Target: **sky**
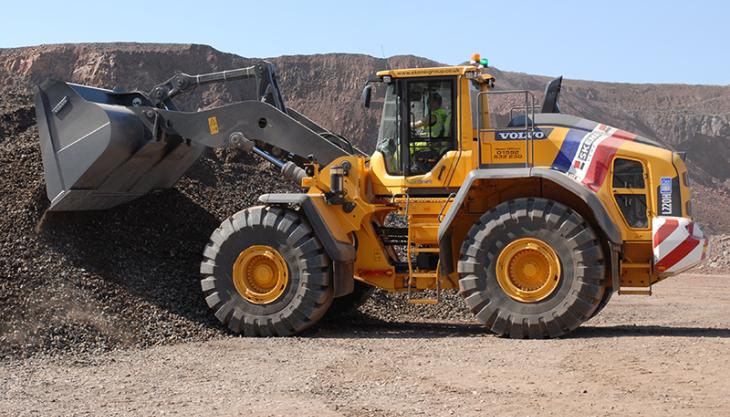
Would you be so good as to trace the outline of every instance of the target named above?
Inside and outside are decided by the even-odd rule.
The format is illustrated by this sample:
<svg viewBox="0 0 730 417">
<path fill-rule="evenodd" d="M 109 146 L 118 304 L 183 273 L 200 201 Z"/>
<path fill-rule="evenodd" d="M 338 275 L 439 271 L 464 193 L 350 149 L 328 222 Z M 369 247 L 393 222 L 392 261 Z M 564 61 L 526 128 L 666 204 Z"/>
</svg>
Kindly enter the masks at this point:
<svg viewBox="0 0 730 417">
<path fill-rule="evenodd" d="M 592 1 L 474 0 L 467 2 L 453 0 L 395 1 L 368 0 L 356 1 L 200 1 L 72 1 L 5 1 L 0 18 L 0 48 L 57 43 L 122 41 L 208 44 L 219 50 L 247 57 L 270 57 L 284 55 L 337 52 L 362 53 L 378 57 L 407 54 L 422 56 L 447 64 L 460 64 L 476 52 L 489 59 L 490 64 L 504 70 L 552 76 L 563 75 L 568 78 L 617 82 L 711 84 L 730 85 L 730 2 L 720 0 L 668 1 Z"/>
</svg>

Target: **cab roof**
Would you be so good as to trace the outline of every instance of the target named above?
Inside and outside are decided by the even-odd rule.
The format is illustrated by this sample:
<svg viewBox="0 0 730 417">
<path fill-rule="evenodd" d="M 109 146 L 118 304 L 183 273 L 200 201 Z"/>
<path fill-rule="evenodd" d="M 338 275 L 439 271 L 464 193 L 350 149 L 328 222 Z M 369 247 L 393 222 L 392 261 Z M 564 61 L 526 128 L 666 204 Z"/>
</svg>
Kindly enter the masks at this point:
<svg viewBox="0 0 730 417">
<path fill-rule="evenodd" d="M 480 74 L 480 69 L 472 65 L 467 65 L 465 66 L 433 67 L 427 68 L 395 69 L 379 71 L 375 74 L 379 77 L 389 76 L 395 78 L 404 78 L 419 77 L 438 76 L 461 75 L 465 75 L 468 73 L 474 73 L 474 78 L 488 79 L 493 77 L 487 74 Z"/>
</svg>

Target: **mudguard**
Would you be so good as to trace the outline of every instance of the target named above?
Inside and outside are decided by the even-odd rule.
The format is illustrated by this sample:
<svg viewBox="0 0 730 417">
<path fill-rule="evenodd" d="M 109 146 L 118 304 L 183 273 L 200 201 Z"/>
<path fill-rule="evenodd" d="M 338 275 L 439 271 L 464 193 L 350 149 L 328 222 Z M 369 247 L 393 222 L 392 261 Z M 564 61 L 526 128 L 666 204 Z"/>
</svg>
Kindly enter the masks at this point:
<svg viewBox="0 0 730 417">
<path fill-rule="evenodd" d="M 556 183 L 579 198 L 586 203 L 594 215 L 599 227 L 613 245 L 617 246 L 622 243 L 621 233 L 617 226 L 612 222 L 605 208 L 599 198 L 588 189 L 561 172 L 545 168 L 534 168 L 525 167 L 521 168 L 502 168 L 476 169 L 470 172 L 456 195 L 452 204 L 445 214 L 438 231 L 438 239 L 440 251 L 441 274 L 447 275 L 453 272 L 453 261 L 451 234 L 451 224 L 456 216 L 474 181 L 484 179 L 505 179 L 544 178 Z"/>
<path fill-rule="evenodd" d="M 310 224 L 315 234 L 322 244 L 326 252 L 333 262 L 333 277 L 334 297 L 340 297 L 351 293 L 354 289 L 354 264 L 356 252 L 354 244 L 338 240 L 330 230 L 322 215 L 317 208 L 310 195 L 302 193 L 294 193 L 290 194 L 265 194 L 258 197 L 261 203 L 269 205 L 298 205 Z"/>
</svg>

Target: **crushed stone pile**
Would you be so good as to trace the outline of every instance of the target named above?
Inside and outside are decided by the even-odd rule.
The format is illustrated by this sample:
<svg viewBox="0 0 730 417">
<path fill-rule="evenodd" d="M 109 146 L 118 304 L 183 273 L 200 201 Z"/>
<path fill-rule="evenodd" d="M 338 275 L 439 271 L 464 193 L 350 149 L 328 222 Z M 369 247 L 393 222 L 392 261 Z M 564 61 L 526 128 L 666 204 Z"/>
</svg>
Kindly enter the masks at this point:
<svg viewBox="0 0 730 417">
<path fill-rule="evenodd" d="M 202 250 L 212 232 L 225 217 L 256 203 L 257 196 L 264 193 L 293 191 L 292 185 L 282 182 L 275 168 L 248 155 L 235 151 L 208 151 L 174 188 L 152 194 L 123 206 L 106 211 L 54 213 L 45 211 L 49 204 L 45 192 L 34 110 L 27 88 L 6 89 L 0 115 L 0 302 L 0 358 L 26 357 L 37 354 L 63 354 L 94 353 L 120 348 L 148 346 L 209 339 L 228 335 L 208 310 L 199 288 L 199 265 Z M 446 319 L 468 317 L 457 295 L 447 297 L 446 302 L 437 308 L 407 305 L 402 297 L 379 292 L 362 309 L 365 314 L 351 319 L 371 321 L 435 318 Z M 335 326 L 347 326 L 349 319 L 339 319 Z"/>
</svg>

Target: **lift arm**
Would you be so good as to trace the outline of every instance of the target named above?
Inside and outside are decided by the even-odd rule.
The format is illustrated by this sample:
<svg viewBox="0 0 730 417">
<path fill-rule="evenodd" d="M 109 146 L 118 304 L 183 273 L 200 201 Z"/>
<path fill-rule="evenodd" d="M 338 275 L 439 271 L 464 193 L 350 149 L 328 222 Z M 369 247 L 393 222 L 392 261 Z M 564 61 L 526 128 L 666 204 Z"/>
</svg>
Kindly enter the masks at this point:
<svg viewBox="0 0 730 417">
<path fill-rule="evenodd" d="M 220 147 L 233 146 L 254 152 L 280 167 L 289 159 L 299 166 L 309 159 L 325 165 L 337 157 L 358 152 L 344 137 L 333 134 L 302 115 L 285 107 L 283 96 L 279 87 L 274 65 L 264 61 L 253 66 L 231 70 L 198 75 L 178 74 L 151 89 L 147 96 L 154 109 L 142 109 L 136 111 L 150 128 L 155 138 L 159 140 L 169 136 L 177 136 L 208 147 Z M 256 78 L 257 101 L 245 101 L 199 112 L 178 112 L 171 99 L 179 94 L 191 91 L 200 85 Z"/>
<path fill-rule="evenodd" d="M 151 103 L 154 107 L 174 109 L 174 105 L 170 100 L 181 93 L 190 92 L 198 86 L 207 84 L 255 78 L 257 82 L 257 96 L 259 100 L 271 104 L 286 114 L 283 98 L 279 89 L 273 64 L 264 61 L 256 65 L 243 68 L 197 75 L 189 75 L 185 73 L 179 73 L 164 82 L 153 87 L 148 94 Z"/>
<path fill-rule="evenodd" d="M 153 190 L 170 188 L 197 159 L 205 147 L 239 147 L 257 154 L 280 167 L 284 175 L 300 183 L 305 162 L 312 160 L 324 166 L 340 156 L 362 154 L 344 138 L 325 129 L 296 111 L 286 108 L 277 80 L 273 64 L 261 62 L 250 67 L 199 75 L 178 74 L 146 92 L 110 90 L 73 84 L 51 79 L 44 81 L 38 86 L 35 99 L 47 191 L 52 210 L 88 210 L 109 208 L 137 198 Z M 180 112 L 175 106 L 173 98 L 202 84 L 256 78 L 256 98 L 197 112 Z"/>
</svg>

